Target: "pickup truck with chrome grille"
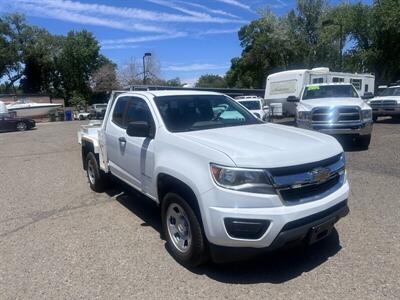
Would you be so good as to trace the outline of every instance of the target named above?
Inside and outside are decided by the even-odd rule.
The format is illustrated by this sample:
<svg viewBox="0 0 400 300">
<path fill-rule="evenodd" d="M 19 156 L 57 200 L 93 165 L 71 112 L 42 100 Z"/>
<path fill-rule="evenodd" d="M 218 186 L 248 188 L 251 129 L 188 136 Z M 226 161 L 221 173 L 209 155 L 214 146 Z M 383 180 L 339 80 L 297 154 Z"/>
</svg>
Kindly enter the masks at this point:
<svg viewBox="0 0 400 300">
<path fill-rule="evenodd" d="M 327 134 L 339 136 L 349 136 L 354 138 L 356 143 L 363 148 L 368 149 L 371 139 L 373 124 L 371 107 L 361 98 L 355 89 L 351 84 L 341 83 L 333 83 L 329 84 L 318 84 L 308 85 L 304 88 L 300 99 L 292 96 L 287 99 L 290 102 L 297 102 L 296 113 L 296 125 L 300 128 L 308 129 L 322 132 Z"/>
<path fill-rule="evenodd" d="M 172 91 L 114 92 L 109 101 L 103 122 L 84 126 L 78 133 L 78 140 L 81 145 L 83 168 L 86 172 L 90 187 L 96 192 L 105 191 L 111 176 L 126 183 L 159 205 L 162 235 L 172 256 L 181 264 L 193 267 L 205 262 L 210 258 L 217 262 L 232 260 L 298 243 L 312 244 L 328 236 L 339 219 L 347 215 L 349 190 L 345 167 L 345 157 L 341 145 L 331 136 L 307 130 L 263 122 L 244 107 L 228 96 L 218 93 L 198 91 Z"/>
</svg>

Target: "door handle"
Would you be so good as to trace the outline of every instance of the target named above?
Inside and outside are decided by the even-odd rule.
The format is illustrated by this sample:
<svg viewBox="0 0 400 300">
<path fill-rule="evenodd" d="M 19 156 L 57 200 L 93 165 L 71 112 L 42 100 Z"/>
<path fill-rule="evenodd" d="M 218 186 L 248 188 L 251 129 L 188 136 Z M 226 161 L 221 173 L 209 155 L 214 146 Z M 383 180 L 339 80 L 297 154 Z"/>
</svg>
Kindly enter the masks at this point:
<svg viewBox="0 0 400 300">
<path fill-rule="evenodd" d="M 121 137 L 118 139 L 120 143 L 126 143 L 126 141 L 125 137 Z"/>
</svg>

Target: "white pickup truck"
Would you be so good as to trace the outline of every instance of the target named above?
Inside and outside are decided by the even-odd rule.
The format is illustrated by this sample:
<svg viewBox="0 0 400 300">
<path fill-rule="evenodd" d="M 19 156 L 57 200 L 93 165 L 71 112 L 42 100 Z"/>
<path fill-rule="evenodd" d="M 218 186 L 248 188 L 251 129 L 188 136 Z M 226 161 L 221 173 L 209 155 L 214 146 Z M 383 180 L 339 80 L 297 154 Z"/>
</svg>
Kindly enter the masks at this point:
<svg viewBox="0 0 400 300">
<path fill-rule="evenodd" d="M 220 93 L 189 91 L 113 92 L 102 125 L 84 125 L 77 135 L 82 146 L 83 167 L 86 171 L 91 188 L 97 192 L 103 191 L 110 176 L 118 178 L 159 204 L 161 209 L 162 233 L 172 254 L 177 261 L 187 266 L 196 266 L 211 258 L 217 262 L 225 261 L 279 248 L 297 242 L 313 243 L 329 235 L 335 223 L 348 213 L 349 184 L 346 177 L 344 152 L 339 143 L 332 137 L 319 133 L 287 126 L 264 123 L 231 98 Z"/>
<path fill-rule="evenodd" d="M 298 102 L 296 108 L 296 120 L 297 126 L 301 128 L 314 130 L 333 135 L 343 135 L 355 137 L 356 143 L 363 148 L 368 149 L 370 143 L 373 124 L 372 117 L 372 109 L 358 94 L 353 85 L 344 83 L 332 83 L 328 84 L 316 84 L 304 86 L 300 99 L 293 96 L 288 97 L 287 102 Z"/>
<path fill-rule="evenodd" d="M 380 95 L 368 101 L 368 104 L 372 107 L 373 111 L 373 121 L 377 121 L 379 116 L 390 116 L 393 118 L 400 118 L 400 85 L 396 85 L 394 86 L 388 87 L 383 90 Z"/>
</svg>

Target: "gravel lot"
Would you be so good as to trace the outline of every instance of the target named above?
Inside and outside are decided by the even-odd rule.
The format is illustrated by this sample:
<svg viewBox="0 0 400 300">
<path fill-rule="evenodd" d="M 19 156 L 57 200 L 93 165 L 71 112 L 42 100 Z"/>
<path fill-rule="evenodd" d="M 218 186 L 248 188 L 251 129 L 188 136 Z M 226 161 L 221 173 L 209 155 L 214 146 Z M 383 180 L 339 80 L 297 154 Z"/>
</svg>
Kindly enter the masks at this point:
<svg viewBox="0 0 400 300">
<path fill-rule="evenodd" d="M 193 271 L 185 269 L 174 261 L 165 249 L 164 241 L 160 239 L 160 224 L 157 207 L 134 192 L 121 189 L 104 194 L 96 194 L 90 190 L 81 166 L 80 149 L 75 135 L 82 122 L 40 124 L 37 130 L 20 133 L 1 133 L 0 139 L 0 299 L 80 299 L 185 298 L 192 297 L 199 298 L 254 299 L 299 298 L 304 299 L 343 298 L 372 299 L 385 298 L 400 299 L 400 123 L 387 119 L 375 125 L 371 147 L 367 152 L 347 147 L 348 170 L 351 186 L 350 215 L 338 223 L 336 232 L 329 238 L 307 250 L 298 249 L 267 255 L 251 261 L 226 265 L 209 265 Z"/>
</svg>

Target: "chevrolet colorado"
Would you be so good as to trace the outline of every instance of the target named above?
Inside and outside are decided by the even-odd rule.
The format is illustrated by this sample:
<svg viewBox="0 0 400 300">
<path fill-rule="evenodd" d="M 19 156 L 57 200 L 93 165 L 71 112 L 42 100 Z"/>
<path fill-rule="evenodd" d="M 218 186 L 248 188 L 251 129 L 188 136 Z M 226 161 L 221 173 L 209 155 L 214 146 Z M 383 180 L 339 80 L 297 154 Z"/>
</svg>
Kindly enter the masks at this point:
<svg viewBox="0 0 400 300">
<path fill-rule="evenodd" d="M 329 235 L 335 223 L 347 214 L 349 189 L 345 168 L 345 159 L 342 147 L 333 137 L 316 132 L 275 124 L 265 124 L 233 99 L 218 93 L 193 91 L 147 91 L 143 92 L 114 92 L 109 101 L 103 123 L 84 125 L 78 133 L 78 139 L 81 144 L 83 167 L 86 171 L 90 186 L 96 192 L 103 191 L 111 175 L 136 189 L 159 204 L 161 212 L 162 232 L 170 252 L 179 263 L 193 267 L 211 259 L 217 262 L 233 259 L 238 254 L 253 254 L 279 248 L 296 241 L 314 243 Z"/>
</svg>

